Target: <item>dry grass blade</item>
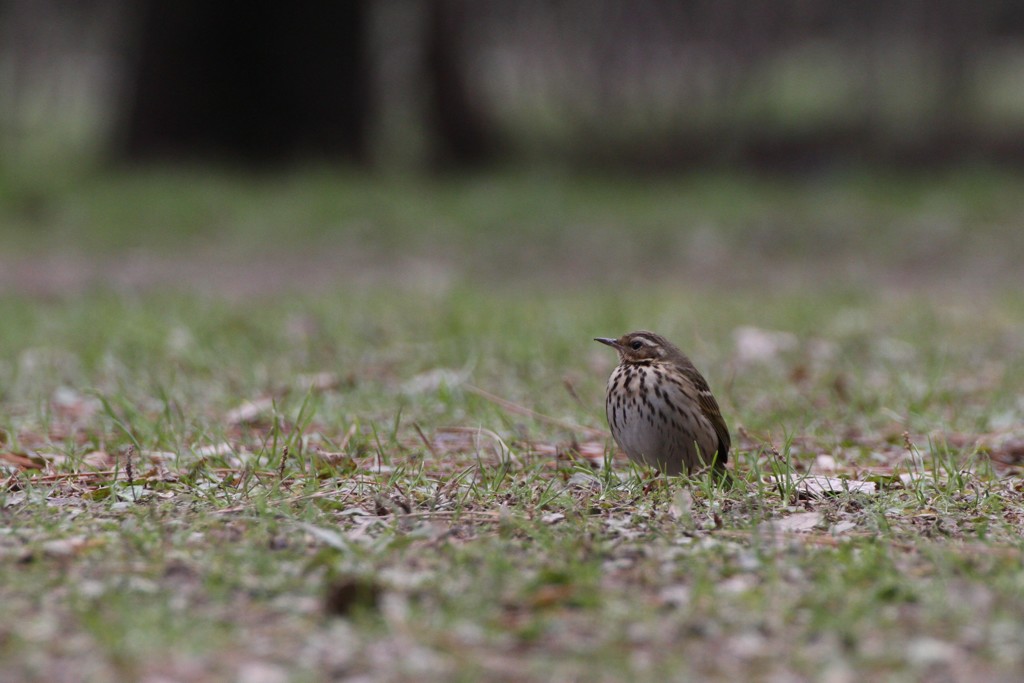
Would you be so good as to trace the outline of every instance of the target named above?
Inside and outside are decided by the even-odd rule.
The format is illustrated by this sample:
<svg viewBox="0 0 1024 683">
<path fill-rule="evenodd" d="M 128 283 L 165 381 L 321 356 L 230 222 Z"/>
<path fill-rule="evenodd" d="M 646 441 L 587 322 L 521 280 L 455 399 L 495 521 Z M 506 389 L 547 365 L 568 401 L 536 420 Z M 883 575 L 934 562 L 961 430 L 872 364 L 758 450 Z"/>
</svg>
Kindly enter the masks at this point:
<svg viewBox="0 0 1024 683">
<path fill-rule="evenodd" d="M 496 454 L 501 462 L 509 461 L 517 465 L 522 465 L 521 460 L 516 456 L 512 450 L 498 434 L 492 430 L 480 427 L 473 428 L 469 427 L 444 427 L 436 430 L 441 433 L 464 434 L 473 436 L 475 441 L 474 446 L 479 451 L 479 438 L 481 435 L 489 437 L 494 443 Z"/>
<path fill-rule="evenodd" d="M 413 426 L 417 434 L 427 449 L 436 460 L 439 456 L 437 451 L 426 436 L 418 423 L 413 423 Z"/>
<path fill-rule="evenodd" d="M 464 390 L 500 406 L 510 412 L 531 417 L 539 421 L 574 431 L 578 431 L 605 438 L 609 436 L 605 430 L 598 429 L 577 424 L 545 415 L 500 397 L 480 388 L 468 384 L 463 386 Z"/>
<path fill-rule="evenodd" d="M 338 452 L 344 452 L 347 446 L 353 437 L 356 433 L 357 429 L 357 423 L 353 422 L 347 430 L 345 435 L 341 441 L 338 446 Z"/>
</svg>

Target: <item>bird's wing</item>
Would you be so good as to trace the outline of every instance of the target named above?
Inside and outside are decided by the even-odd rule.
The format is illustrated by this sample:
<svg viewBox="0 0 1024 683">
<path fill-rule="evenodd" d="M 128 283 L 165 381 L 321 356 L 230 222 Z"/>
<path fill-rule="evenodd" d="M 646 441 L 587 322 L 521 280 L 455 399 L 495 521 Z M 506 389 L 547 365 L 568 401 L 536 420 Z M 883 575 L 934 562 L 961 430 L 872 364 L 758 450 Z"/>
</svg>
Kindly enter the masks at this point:
<svg viewBox="0 0 1024 683">
<path fill-rule="evenodd" d="M 717 462 L 724 465 L 728 460 L 728 455 L 731 444 L 731 437 L 717 402 L 710 389 L 709 385 L 701 375 L 694 373 L 693 381 L 697 391 L 698 404 L 705 416 L 711 423 L 718 439 L 718 447 Z"/>
</svg>

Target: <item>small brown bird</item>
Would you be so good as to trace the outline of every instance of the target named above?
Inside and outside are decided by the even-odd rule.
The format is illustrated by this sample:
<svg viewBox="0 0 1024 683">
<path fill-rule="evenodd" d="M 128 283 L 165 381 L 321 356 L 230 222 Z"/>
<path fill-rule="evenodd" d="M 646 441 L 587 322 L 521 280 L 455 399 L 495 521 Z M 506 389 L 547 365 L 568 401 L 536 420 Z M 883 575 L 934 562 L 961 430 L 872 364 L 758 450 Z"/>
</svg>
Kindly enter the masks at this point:
<svg viewBox="0 0 1024 683">
<path fill-rule="evenodd" d="M 729 431 L 707 382 L 693 364 L 677 347 L 660 335 L 646 331 L 635 331 L 616 339 L 599 337 L 594 340 L 615 348 L 620 362 L 609 378 L 606 399 L 606 414 L 614 440 L 634 462 L 655 467 L 670 475 L 692 472 L 701 467 L 713 464 L 716 471 L 724 472 L 731 443 Z"/>
</svg>

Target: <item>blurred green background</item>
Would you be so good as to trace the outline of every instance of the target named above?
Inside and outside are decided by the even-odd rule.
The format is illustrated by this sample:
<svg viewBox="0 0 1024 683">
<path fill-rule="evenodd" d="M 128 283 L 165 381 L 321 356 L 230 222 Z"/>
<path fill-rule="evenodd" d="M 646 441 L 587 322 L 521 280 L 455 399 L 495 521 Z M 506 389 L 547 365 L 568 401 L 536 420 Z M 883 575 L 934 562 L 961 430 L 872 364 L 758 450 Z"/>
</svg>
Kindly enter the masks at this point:
<svg viewBox="0 0 1024 683">
<path fill-rule="evenodd" d="M 307 6 L 240 6 L 222 2 L 3 0 L 0 14 L 0 291 L 72 291 L 95 284 L 180 286 L 236 292 L 333 287 L 353 280 L 551 282 L 573 285 L 641 286 L 652 279 L 721 286 L 819 282 L 834 285 L 1015 286 L 1024 245 L 1020 236 L 1024 129 L 1024 10 L 1016 1 L 893 3 L 686 1 L 517 3 L 504 0 L 370 0 Z"/>
</svg>

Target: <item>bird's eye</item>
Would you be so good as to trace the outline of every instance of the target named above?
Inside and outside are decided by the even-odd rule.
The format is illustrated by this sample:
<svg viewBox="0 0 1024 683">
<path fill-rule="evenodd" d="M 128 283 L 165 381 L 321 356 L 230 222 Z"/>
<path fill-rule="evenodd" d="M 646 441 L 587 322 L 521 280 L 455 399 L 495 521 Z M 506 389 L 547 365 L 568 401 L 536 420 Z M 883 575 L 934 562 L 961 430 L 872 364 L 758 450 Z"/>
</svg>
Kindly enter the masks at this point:
<svg viewBox="0 0 1024 683">
<path fill-rule="evenodd" d="M 643 345 L 641 341 L 637 340 L 636 340 L 631 343 L 631 348 L 635 350 L 639 350 Z"/>
</svg>

